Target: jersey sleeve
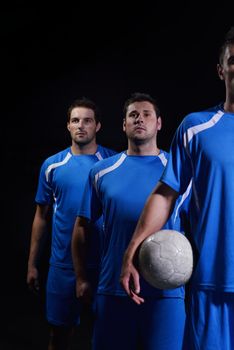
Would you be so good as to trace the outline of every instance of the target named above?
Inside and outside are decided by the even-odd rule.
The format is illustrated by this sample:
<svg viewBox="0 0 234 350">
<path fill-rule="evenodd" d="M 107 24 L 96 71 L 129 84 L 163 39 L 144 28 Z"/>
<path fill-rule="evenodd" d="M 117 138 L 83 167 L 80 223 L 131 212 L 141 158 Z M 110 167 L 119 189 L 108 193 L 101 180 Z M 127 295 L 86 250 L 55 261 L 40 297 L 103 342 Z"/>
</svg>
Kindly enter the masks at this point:
<svg viewBox="0 0 234 350">
<path fill-rule="evenodd" d="M 80 208 L 78 209 L 77 216 L 81 216 L 86 218 L 92 222 L 93 222 L 97 221 L 100 217 L 102 213 L 102 206 L 100 201 L 98 197 L 97 190 L 95 186 L 94 179 L 94 173 L 91 168 L 88 179 L 86 183 L 85 188 L 82 199 Z"/>
<path fill-rule="evenodd" d="M 192 178 L 192 165 L 188 150 L 187 143 L 185 123 L 182 122 L 178 128 L 173 138 L 172 143 L 170 149 L 168 161 L 160 180 L 165 183 L 176 191 L 182 196 L 186 191 Z"/>
<path fill-rule="evenodd" d="M 192 190 L 192 180 L 191 180 L 185 192 L 177 198 L 173 212 L 170 218 L 170 223 L 171 227 L 168 228 L 173 229 L 183 233 L 187 233 L 190 231 L 189 216 L 191 200 Z"/>
<path fill-rule="evenodd" d="M 39 177 L 37 191 L 35 199 L 36 203 L 46 205 L 51 205 L 53 202 L 53 192 L 51 184 L 52 179 L 48 177 L 47 172 L 48 166 L 47 161 L 44 161 L 44 162 L 41 167 Z"/>
</svg>

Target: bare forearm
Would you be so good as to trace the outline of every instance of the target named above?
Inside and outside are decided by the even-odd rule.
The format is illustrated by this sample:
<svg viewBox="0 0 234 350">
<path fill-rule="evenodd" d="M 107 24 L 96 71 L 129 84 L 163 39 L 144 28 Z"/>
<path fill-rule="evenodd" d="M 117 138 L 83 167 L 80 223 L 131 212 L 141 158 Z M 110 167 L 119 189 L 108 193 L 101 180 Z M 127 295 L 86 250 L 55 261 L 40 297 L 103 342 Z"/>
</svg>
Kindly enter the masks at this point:
<svg viewBox="0 0 234 350">
<path fill-rule="evenodd" d="M 47 233 L 48 231 L 48 226 L 50 211 L 50 206 L 48 205 L 42 205 L 38 204 L 36 208 L 36 210 L 32 226 L 31 239 L 29 256 L 28 263 L 29 268 L 31 267 L 35 267 L 39 258 L 39 256 L 42 246 L 42 242 L 44 242 L 44 237 Z"/>
<path fill-rule="evenodd" d="M 39 258 L 39 253 L 41 249 L 42 241 L 44 236 L 47 232 L 47 221 L 41 219 L 35 218 L 33 222 L 32 228 L 31 239 L 29 257 L 28 262 L 28 266 L 36 266 L 37 262 Z"/>
<path fill-rule="evenodd" d="M 72 256 L 74 268 L 76 276 L 80 279 L 86 279 L 86 261 L 87 241 L 88 229 L 86 220 L 78 217 L 76 220 L 73 231 L 72 238 Z"/>
</svg>

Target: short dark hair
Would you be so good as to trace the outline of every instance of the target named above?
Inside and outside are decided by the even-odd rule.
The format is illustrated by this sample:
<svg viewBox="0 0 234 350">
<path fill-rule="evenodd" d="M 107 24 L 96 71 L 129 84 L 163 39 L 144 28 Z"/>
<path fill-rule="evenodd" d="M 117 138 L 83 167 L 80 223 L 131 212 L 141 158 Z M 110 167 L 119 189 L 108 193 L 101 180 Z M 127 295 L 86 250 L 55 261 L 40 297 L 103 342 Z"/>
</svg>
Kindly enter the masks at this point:
<svg viewBox="0 0 234 350">
<path fill-rule="evenodd" d="M 126 100 L 123 110 L 124 118 L 126 117 L 127 111 L 129 105 L 135 102 L 141 102 L 146 101 L 150 102 L 153 106 L 156 113 L 157 119 L 160 115 L 160 110 L 157 103 L 155 99 L 148 94 L 146 93 L 135 92 L 131 94 L 130 98 Z"/>
<path fill-rule="evenodd" d="M 83 97 L 79 99 L 75 99 L 69 107 L 67 111 L 67 119 L 68 123 L 70 120 L 72 110 L 77 107 L 84 107 L 93 110 L 96 123 L 98 123 L 100 120 L 100 113 L 99 109 L 95 103 L 91 100 L 85 97 Z"/>
<path fill-rule="evenodd" d="M 228 31 L 225 36 L 223 43 L 220 48 L 219 51 L 219 62 L 222 66 L 223 63 L 223 60 L 225 53 L 226 48 L 231 44 L 231 45 L 234 44 L 234 26 L 232 26 Z"/>
</svg>

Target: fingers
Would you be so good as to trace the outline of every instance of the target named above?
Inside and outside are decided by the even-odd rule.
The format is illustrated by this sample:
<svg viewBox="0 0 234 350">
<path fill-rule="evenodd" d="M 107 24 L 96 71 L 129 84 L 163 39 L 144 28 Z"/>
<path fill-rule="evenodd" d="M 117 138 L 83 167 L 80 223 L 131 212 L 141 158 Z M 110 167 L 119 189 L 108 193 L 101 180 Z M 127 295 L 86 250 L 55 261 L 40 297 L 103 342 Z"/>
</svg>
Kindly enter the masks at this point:
<svg viewBox="0 0 234 350">
<path fill-rule="evenodd" d="M 27 277 L 27 283 L 30 291 L 31 291 L 36 294 L 38 294 L 39 290 L 39 276 L 37 268 L 33 266 L 32 266 L 28 268 Z"/>
<path fill-rule="evenodd" d="M 38 279 L 34 279 L 36 280 L 31 280 L 28 284 L 29 290 L 35 294 L 38 294 L 40 287 L 39 288 L 39 283 Z"/>
<path fill-rule="evenodd" d="M 138 284 L 135 288 L 135 285 L 132 278 L 127 277 L 123 277 L 122 280 L 122 285 L 130 298 L 137 304 L 139 305 L 143 303 L 144 303 L 144 299 L 137 294 L 140 292 L 139 280 L 138 279 Z"/>
<path fill-rule="evenodd" d="M 128 275 L 121 275 L 120 280 L 120 282 L 122 286 L 128 295 L 131 296 L 131 290 L 129 281 L 130 279 L 130 274 L 126 274 Z"/>
<path fill-rule="evenodd" d="M 135 268 L 132 271 L 131 277 L 129 283 L 130 283 L 130 287 L 131 291 L 136 292 L 134 293 L 138 294 L 140 293 L 140 289 L 139 274 Z"/>
<path fill-rule="evenodd" d="M 144 303 L 144 299 L 132 291 L 131 292 L 130 298 L 131 298 L 135 303 L 139 305 L 143 303 Z"/>
<path fill-rule="evenodd" d="M 132 266 L 133 267 L 126 272 L 123 272 L 120 278 L 120 282 L 122 286 L 128 295 L 133 301 L 139 305 L 143 303 L 144 303 L 144 299 L 138 295 L 140 292 L 140 288 L 139 275 L 136 269 Z"/>
<path fill-rule="evenodd" d="M 139 275 L 137 271 L 134 267 L 133 264 L 125 269 L 123 269 L 120 278 L 120 282 L 122 286 L 129 296 L 131 296 L 131 291 L 134 291 L 135 293 L 139 293 L 140 291 Z"/>
<path fill-rule="evenodd" d="M 92 303 L 93 295 L 92 289 L 89 283 L 90 282 L 84 281 L 82 283 L 77 281 L 76 284 L 76 294 L 77 298 L 81 299 L 83 303 L 88 304 Z"/>
<path fill-rule="evenodd" d="M 37 278 L 34 283 L 34 289 L 37 291 L 39 291 L 39 282 Z"/>
</svg>

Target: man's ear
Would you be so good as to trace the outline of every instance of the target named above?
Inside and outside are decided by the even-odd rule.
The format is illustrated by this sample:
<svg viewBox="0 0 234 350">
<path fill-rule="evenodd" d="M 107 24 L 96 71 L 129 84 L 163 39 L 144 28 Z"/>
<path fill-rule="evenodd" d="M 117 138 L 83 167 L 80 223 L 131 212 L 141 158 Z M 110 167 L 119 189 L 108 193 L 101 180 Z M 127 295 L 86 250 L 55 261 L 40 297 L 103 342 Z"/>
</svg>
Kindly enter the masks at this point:
<svg viewBox="0 0 234 350">
<path fill-rule="evenodd" d="M 221 80 L 224 80 L 223 66 L 221 64 L 217 64 L 217 69 L 218 75 Z"/>
<path fill-rule="evenodd" d="M 124 117 L 123 122 L 123 130 L 125 133 L 126 129 L 126 121 Z"/>
<path fill-rule="evenodd" d="M 67 123 L 67 128 L 70 133 L 70 125 L 68 121 Z"/>
<path fill-rule="evenodd" d="M 96 126 L 96 132 L 98 132 L 101 128 L 101 123 L 99 121 Z"/>
<path fill-rule="evenodd" d="M 160 116 L 157 118 L 157 130 L 161 130 L 162 126 L 162 120 Z"/>
</svg>

